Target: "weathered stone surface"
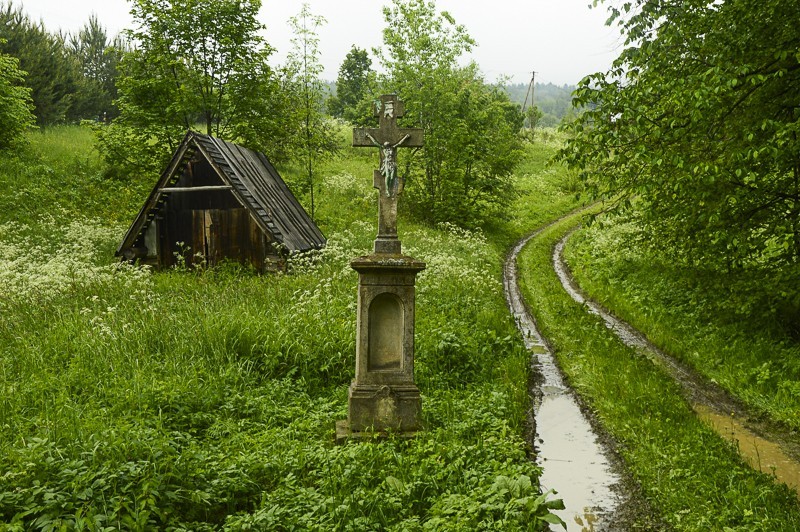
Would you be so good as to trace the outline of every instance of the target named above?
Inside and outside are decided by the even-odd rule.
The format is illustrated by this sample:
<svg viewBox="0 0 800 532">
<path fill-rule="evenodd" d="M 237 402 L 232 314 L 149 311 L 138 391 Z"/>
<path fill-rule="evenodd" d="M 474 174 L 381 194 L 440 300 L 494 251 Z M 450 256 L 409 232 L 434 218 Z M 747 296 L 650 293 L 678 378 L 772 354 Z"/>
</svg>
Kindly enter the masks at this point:
<svg viewBox="0 0 800 532">
<path fill-rule="evenodd" d="M 349 392 L 349 408 L 348 422 L 350 430 L 356 432 L 361 432 L 373 430 L 383 432 L 412 432 L 420 430 L 421 398 L 419 390 L 414 384 L 404 386 L 398 385 L 368 385 L 358 384 L 354 381 L 351 385 Z"/>
<path fill-rule="evenodd" d="M 425 269 L 425 264 L 407 256 L 386 256 L 377 254 L 352 260 L 351 265 L 359 274 L 355 383 L 369 385 L 408 385 L 414 383 L 415 280 L 417 273 Z"/>
<path fill-rule="evenodd" d="M 414 380 L 415 278 L 425 267 L 424 263 L 410 257 L 399 255 L 374 254 L 352 260 L 351 265 L 359 274 L 356 357 L 356 373 L 349 390 L 348 399 L 349 410 L 347 423 L 337 425 L 337 440 L 342 441 L 351 437 L 361 438 L 368 434 L 379 434 L 395 433 L 401 436 L 408 436 L 420 429 L 421 397 Z"/>
</svg>

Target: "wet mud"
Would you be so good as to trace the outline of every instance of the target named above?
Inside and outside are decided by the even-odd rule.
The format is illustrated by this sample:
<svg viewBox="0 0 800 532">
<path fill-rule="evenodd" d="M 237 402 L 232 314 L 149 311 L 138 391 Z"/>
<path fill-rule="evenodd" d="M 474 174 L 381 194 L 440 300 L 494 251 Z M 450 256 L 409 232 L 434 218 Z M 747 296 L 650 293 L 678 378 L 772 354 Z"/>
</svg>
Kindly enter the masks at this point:
<svg viewBox="0 0 800 532">
<path fill-rule="evenodd" d="M 792 434 L 782 427 L 751 415 L 743 404 L 717 385 L 701 376 L 681 362 L 664 353 L 654 345 L 641 333 L 625 322 L 614 316 L 600 305 L 584 296 L 575 282 L 563 258 L 564 245 L 572 233 L 568 233 L 556 246 L 553 255 L 553 266 L 564 288 L 576 302 L 583 304 L 591 312 L 601 317 L 609 328 L 627 345 L 642 352 L 656 364 L 665 369 L 681 386 L 687 399 L 698 416 L 725 439 L 735 444 L 743 458 L 755 469 L 771 475 L 797 492 L 800 500 L 800 445 Z"/>
<path fill-rule="evenodd" d="M 779 481 L 796 491 L 800 500 L 800 464 L 788 455 L 779 444 L 761 437 L 749 429 L 732 414 L 717 412 L 702 404 L 694 404 L 693 408 L 698 416 L 708 424 L 725 439 L 735 444 L 743 457 L 751 467 L 765 473 L 773 475 Z"/>
</svg>

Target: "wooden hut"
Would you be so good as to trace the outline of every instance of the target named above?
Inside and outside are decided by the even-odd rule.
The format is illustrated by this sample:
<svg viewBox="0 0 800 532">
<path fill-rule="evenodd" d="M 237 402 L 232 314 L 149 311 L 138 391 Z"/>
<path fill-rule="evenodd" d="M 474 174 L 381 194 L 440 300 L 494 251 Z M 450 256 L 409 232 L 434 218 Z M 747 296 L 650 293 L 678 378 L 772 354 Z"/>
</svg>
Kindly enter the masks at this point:
<svg viewBox="0 0 800 532">
<path fill-rule="evenodd" d="M 187 266 L 201 262 L 213 266 L 226 259 L 251 265 L 261 271 L 283 267 L 288 252 L 322 248 L 327 240 L 291 192 L 265 155 L 217 138 L 189 131 L 126 234 L 116 253 L 122 259 L 165 268 L 184 260 Z"/>
</svg>

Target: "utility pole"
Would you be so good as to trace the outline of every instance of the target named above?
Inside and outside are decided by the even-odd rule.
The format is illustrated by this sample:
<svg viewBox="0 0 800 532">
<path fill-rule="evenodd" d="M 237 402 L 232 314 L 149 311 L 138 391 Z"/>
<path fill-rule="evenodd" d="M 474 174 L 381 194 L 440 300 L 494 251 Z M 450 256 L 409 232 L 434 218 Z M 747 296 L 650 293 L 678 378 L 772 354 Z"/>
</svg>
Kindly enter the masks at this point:
<svg viewBox="0 0 800 532">
<path fill-rule="evenodd" d="M 526 97 L 522 109 L 523 116 L 525 111 L 528 99 L 528 95 L 530 94 L 531 103 L 531 107 L 535 106 L 534 105 L 535 76 L 536 72 L 532 70 L 532 77 L 527 91 L 526 92 Z M 533 129 L 532 121 L 529 122 L 530 129 Z"/>
</svg>

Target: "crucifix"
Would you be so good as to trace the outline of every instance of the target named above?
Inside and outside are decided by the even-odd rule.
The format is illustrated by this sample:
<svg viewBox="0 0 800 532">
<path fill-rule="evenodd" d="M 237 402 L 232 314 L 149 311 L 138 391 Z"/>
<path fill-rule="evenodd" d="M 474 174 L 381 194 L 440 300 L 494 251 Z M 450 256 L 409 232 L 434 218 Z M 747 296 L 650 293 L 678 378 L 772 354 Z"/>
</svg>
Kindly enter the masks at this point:
<svg viewBox="0 0 800 532">
<path fill-rule="evenodd" d="M 374 185 L 379 191 L 379 222 L 378 233 L 375 243 L 375 253 L 400 254 L 401 246 L 397 234 L 397 206 L 398 198 L 404 187 L 405 177 L 398 175 L 397 162 L 397 147 L 419 148 L 423 146 L 423 130 L 418 128 L 399 128 L 396 120 L 404 115 L 404 104 L 394 95 L 382 95 L 375 105 L 374 113 L 379 119 L 379 128 L 357 128 L 353 130 L 353 147 L 378 147 L 380 154 L 380 169 L 374 171 L 373 177 Z"/>
</svg>

